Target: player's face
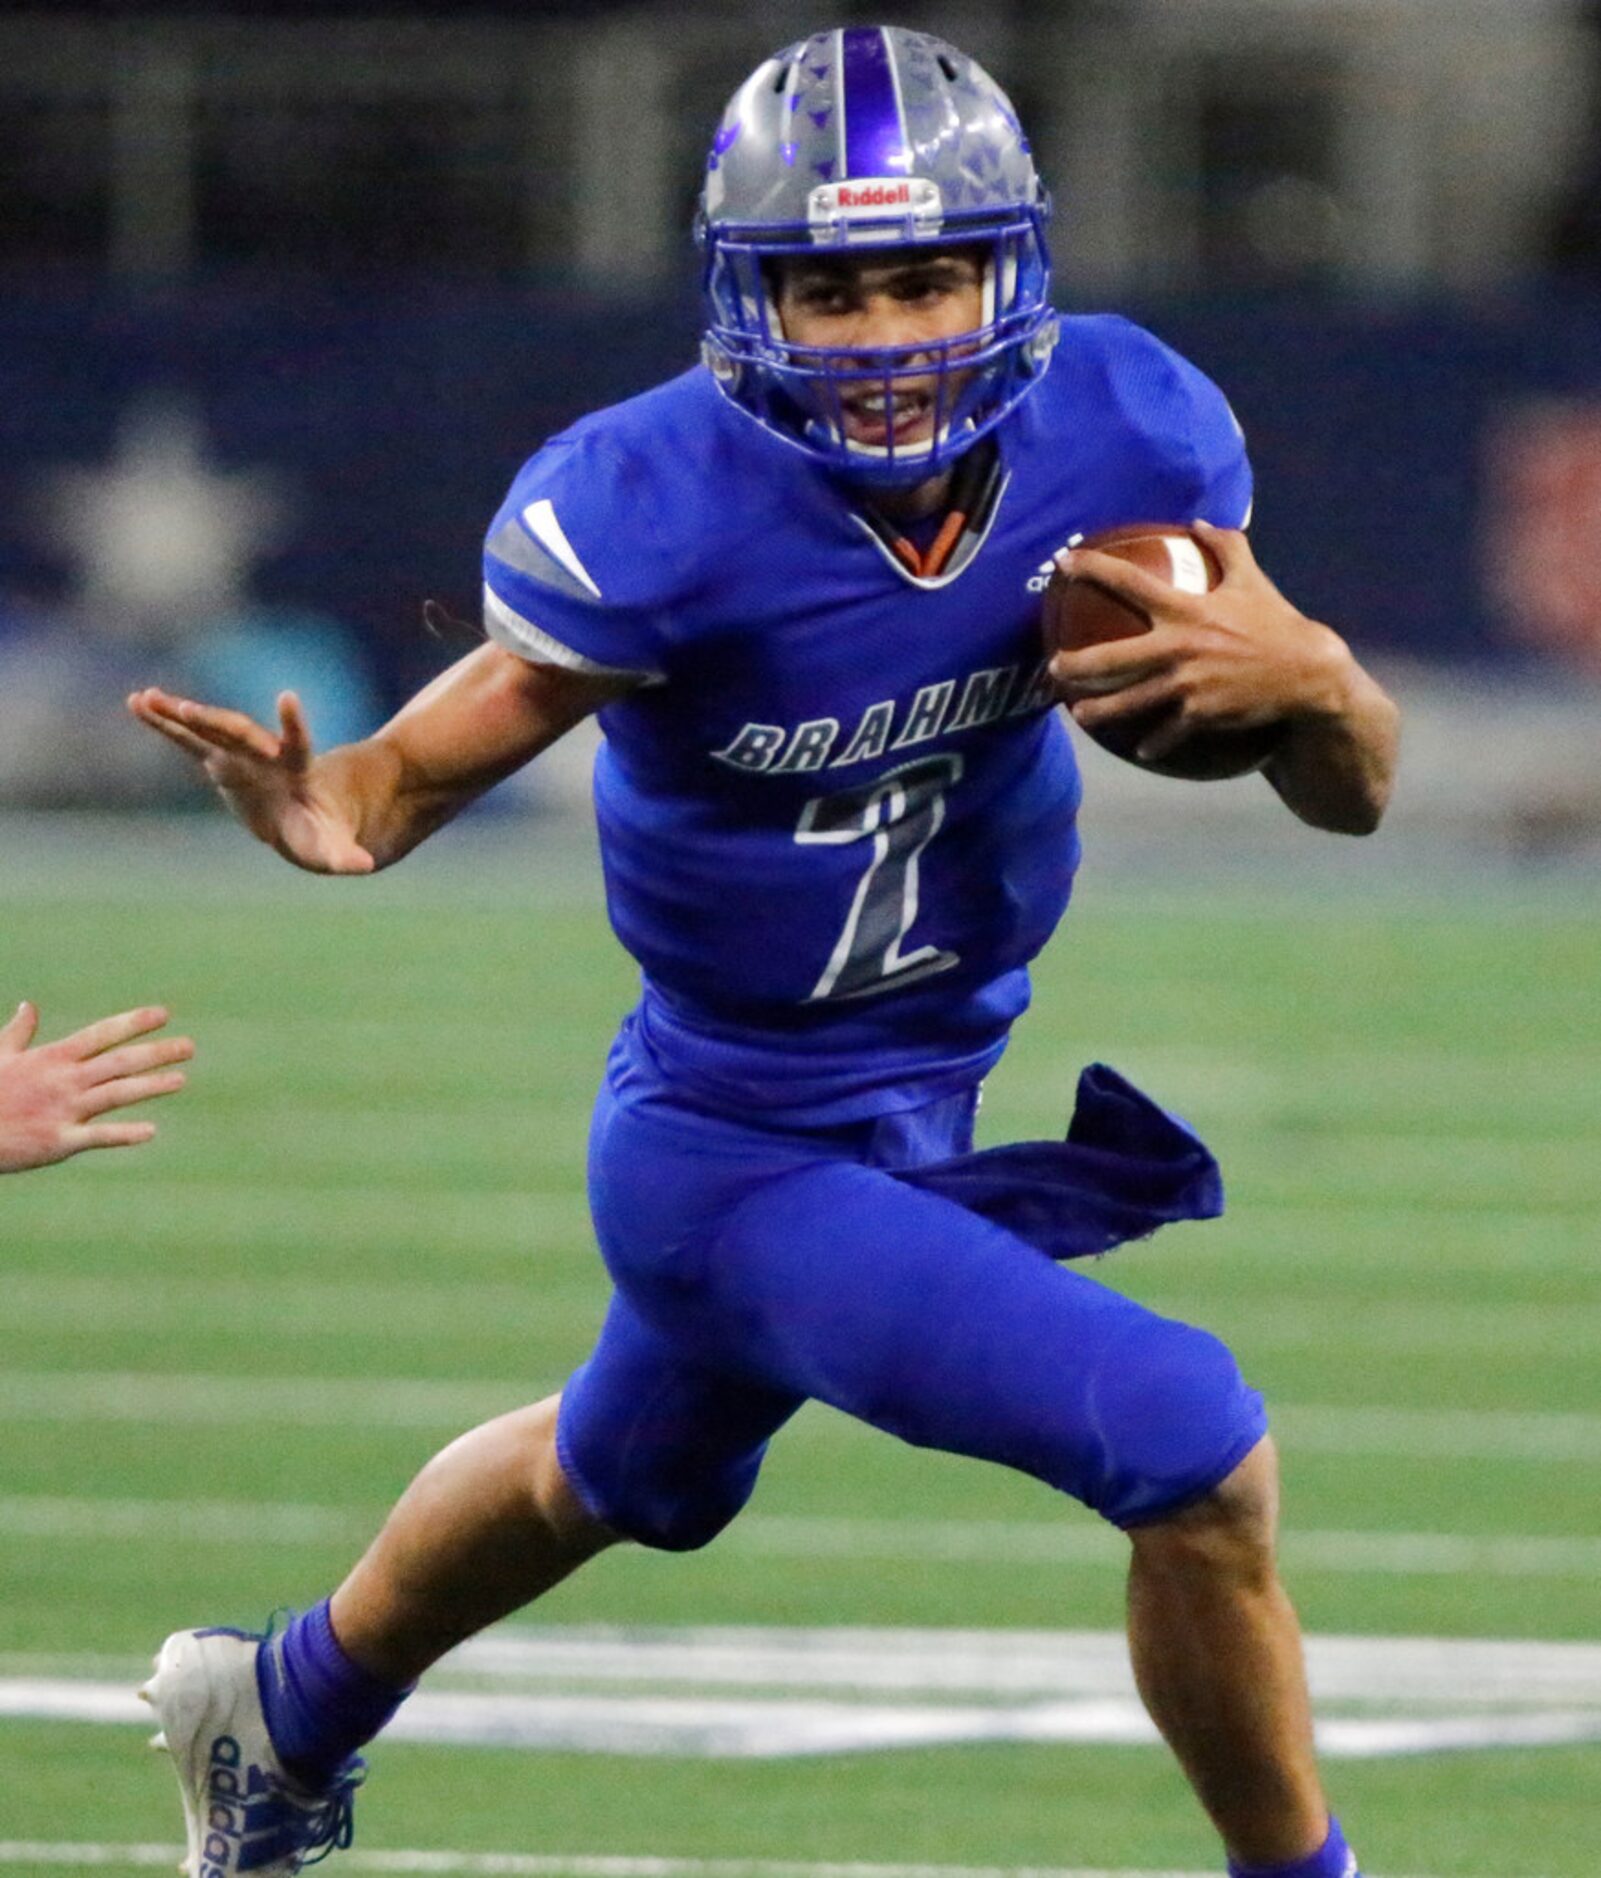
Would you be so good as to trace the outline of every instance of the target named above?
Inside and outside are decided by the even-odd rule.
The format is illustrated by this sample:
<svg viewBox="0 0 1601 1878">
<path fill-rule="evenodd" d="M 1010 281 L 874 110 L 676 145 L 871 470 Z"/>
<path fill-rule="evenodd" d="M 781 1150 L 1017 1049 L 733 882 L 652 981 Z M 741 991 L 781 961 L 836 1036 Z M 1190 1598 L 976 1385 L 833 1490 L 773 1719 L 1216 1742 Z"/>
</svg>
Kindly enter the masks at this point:
<svg viewBox="0 0 1601 1878">
<path fill-rule="evenodd" d="M 835 352 L 829 363 L 838 371 L 872 363 L 868 355 L 881 348 L 930 345 L 976 331 L 983 323 L 983 252 L 961 248 L 912 256 L 867 253 L 854 256 L 805 256 L 779 265 L 776 303 L 785 336 L 791 343 Z M 882 380 L 867 379 L 842 391 L 843 420 L 848 440 L 870 446 L 913 446 L 932 440 L 936 418 L 934 369 L 919 374 L 915 351 L 895 375 L 888 402 Z M 945 409 L 966 379 L 958 373 L 946 386 Z"/>
</svg>

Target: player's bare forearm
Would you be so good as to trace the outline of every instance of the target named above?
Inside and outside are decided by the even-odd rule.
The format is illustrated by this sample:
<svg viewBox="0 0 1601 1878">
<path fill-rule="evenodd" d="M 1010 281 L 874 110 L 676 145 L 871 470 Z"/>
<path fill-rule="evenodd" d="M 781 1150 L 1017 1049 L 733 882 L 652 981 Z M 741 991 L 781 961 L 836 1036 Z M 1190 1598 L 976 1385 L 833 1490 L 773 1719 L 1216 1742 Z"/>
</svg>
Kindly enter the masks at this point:
<svg viewBox="0 0 1601 1878">
<path fill-rule="evenodd" d="M 304 871 L 360 875 L 394 863 L 488 788 L 530 760 L 585 717 L 631 688 L 631 683 L 532 663 L 493 645 L 483 645 L 438 676 L 373 737 L 315 756 L 309 728 L 295 693 L 280 695 L 277 733 L 242 713 L 177 697 L 151 687 L 129 696 L 133 714 L 195 760 L 234 814 L 259 839 Z"/>
<path fill-rule="evenodd" d="M 1337 648 L 1329 652 L 1327 681 L 1314 703 L 1290 718 L 1284 742 L 1264 766 L 1264 775 L 1286 805 L 1305 823 L 1327 831 L 1358 835 L 1371 833 L 1380 822 L 1391 793 L 1398 756 L 1400 715 L 1396 704 L 1354 658 L 1344 643 L 1331 634 Z"/>
<path fill-rule="evenodd" d="M 493 785 L 519 769 L 604 704 L 621 695 L 630 686 L 553 666 L 531 664 L 503 648 L 486 644 L 439 675 L 370 740 L 329 753 L 317 770 L 317 780 L 347 803 L 358 839 L 380 869 L 397 861 Z"/>
<path fill-rule="evenodd" d="M 397 862 L 462 810 L 498 777 L 479 779 L 475 769 L 432 771 L 412 759 L 404 739 L 392 737 L 388 727 L 368 739 L 332 750 L 313 760 L 308 777 L 309 787 L 352 832 L 353 839 L 372 861 L 369 871 L 378 871 Z M 270 842 L 284 858 L 302 867 L 307 863 L 281 838 Z"/>
</svg>

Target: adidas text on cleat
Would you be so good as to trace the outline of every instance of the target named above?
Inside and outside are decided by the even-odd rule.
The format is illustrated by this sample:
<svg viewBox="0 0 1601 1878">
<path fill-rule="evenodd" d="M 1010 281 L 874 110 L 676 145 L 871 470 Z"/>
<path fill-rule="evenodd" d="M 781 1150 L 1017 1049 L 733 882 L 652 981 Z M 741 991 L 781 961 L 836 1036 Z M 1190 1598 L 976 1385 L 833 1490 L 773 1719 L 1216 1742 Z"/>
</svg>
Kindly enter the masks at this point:
<svg viewBox="0 0 1601 1878">
<path fill-rule="evenodd" d="M 347 1761 L 327 1787 L 312 1791 L 292 1780 L 277 1756 L 264 1721 L 256 1677 L 257 1651 L 266 1638 L 234 1629 L 177 1632 L 167 1639 L 155 1661 L 154 1674 L 139 1693 L 153 1705 L 177 1772 L 186 1822 L 185 1878 L 288 1878 L 352 1841 L 352 1795 L 365 1770 L 359 1758 Z"/>
</svg>

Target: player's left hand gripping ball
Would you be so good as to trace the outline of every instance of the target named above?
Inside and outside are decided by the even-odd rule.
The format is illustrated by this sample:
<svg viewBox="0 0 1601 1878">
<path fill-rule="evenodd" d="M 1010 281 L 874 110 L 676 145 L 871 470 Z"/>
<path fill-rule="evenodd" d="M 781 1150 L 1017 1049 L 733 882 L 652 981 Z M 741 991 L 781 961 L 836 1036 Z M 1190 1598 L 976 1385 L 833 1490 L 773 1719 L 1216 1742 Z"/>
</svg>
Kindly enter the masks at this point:
<svg viewBox="0 0 1601 1878">
<path fill-rule="evenodd" d="M 1116 590 L 1087 572 L 1056 569 L 1046 590 L 1042 610 L 1042 630 L 1047 656 L 1118 643 L 1123 649 L 1101 671 L 1080 673 L 1062 688 L 1069 705 L 1103 697 L 1110 702 L 1073 715 L 1087 734 L 1109 752 L 1155 773 L 1188 780 L 1214 780 L 1246 774 L 1259 768 L 1280 742 L 1285 728 L 1281 720 L 1238 726 L 1186 726 L 1181 716 L 1184 669 L 1196 653 L 1143 605 L 1156 581 L 1179 595 L 1202 597 L 1216 589 L 1224 573 L 1214 546 L 1198 532 L 1179 524 L 1137 523 L 1106 530 L 1075 544 L 1075 553 L 1093 550 L 1138 571 L 1145 578 Z"/>
</svg>

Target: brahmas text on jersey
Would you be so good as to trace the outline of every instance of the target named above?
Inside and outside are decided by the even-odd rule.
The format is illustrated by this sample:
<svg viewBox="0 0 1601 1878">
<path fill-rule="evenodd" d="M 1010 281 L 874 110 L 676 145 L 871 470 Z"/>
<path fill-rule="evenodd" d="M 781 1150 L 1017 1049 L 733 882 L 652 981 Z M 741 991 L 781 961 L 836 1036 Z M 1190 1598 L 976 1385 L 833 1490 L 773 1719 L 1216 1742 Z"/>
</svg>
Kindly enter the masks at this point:
<svg viewBox="0 0 1601 1878">
<path fill-rule="evenodd" d="M 1221 395 L 1201 374 L 1136 326 L 1099 316 L 1067 320 L 1050 373 L 1000 430 L 991 499 L 946 574 L 914 576 L 836 483 L 728 404 L 700 369 L 574 426 L 526 464 L 490 529 L 486 551 L 485 623 L 494 640 L 535 661 L 635 676 L 636 688 L 604 711 L 595 792 L 611 922 L 646 976 L 627 1046 L 692 1100 L 815 1126 L 924 1103 L 985 1073 L 1027 1000 L 1027 965 L 1062 917 L 1077 861 L 1078 778 L 1067 731 L 1040 683 L 1039 571 L 1070 537 L 1129 521 L 1206 519 L 1239 527 L 1250 509 L 1250 477 L 1240 433 Z"/>
</svg>

